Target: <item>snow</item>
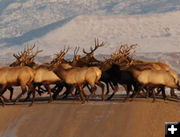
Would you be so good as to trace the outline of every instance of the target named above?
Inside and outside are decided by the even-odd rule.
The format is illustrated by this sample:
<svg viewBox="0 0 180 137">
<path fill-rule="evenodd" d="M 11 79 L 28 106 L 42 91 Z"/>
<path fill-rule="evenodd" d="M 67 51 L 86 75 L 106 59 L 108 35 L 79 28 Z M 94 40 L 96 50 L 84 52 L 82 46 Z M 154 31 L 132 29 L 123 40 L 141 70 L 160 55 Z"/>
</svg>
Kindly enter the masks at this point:
<svg viewBox="0 0 180 137">
<path fill-rule="evenodd" d="M 94 44 L 94 38 L 97 37 L 102 41 L 106 42 L 106 46 L 102 48 L 98 51 L 107 53 L 108 51 L 113 49 L 119 46 L 126 43 L 131 44 L 137 43 L 138 47 L 137 51 L 140 52 L 180 52 L 180 20 L 177 20 L 178 16 L 180 16 L 180 11 L 173 12 L 164 14 L 134 15 L 115 15 L 117 16 L 111 15 L 105 16 L 89 15 L 85 15 L 79 16 L 75 18 L 66 24 L 61 27 L 55 29 L 55 30 L 48 33 L 44 36 L 40 38 L 34 40 L 34 42 L 38 42 L 38 45 L 43 48 L 48 49 L 46 54 L 51 54 L 61 47 L 65 45 L 69 45 L 73 47 L 78 45 L 82 48 L 89 48 L 89 46 Z"/>
<path fill-rule="evenodd" d="M 138 52 L 177 52 L 180 50 L 179 46 L 180 40 L 180 0 L 103 0 L 43 0 L 39 1 L 35 0 L 8 0 L 4 1 L 0 0 L 0 55 L 8 55 L 21 49 L 25 42 L 34 43 L 44 50 L 43 55 L 51 55 L 65 45 L 68 45 L 72 47 L 77 46 L 88 49 L 90 45 L 94 45 L 94 38 L 97 37 L 102 41 L 106 41 L 106 46 L 97 51 L 97 53 L 107 53 L 112 52 L 121 44 L 129 44 L 138 43 Z"/>
</svg>

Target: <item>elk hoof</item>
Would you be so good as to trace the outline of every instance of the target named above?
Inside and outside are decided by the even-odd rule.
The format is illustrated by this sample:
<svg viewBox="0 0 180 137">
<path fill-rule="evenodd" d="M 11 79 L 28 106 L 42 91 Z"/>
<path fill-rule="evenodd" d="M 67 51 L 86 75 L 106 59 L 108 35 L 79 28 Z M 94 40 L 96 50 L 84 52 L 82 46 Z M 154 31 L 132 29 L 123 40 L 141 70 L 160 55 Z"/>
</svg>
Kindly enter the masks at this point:
<svg viewBox="0 0 180 137">
<path fill-rule="evenodd" d="M 123 100 L 123 102 L 127 102 L 128 100 L 128 98 L 127 98 Z"/>
<path fill-rule="evenodd" d="M 151 102 L 154 103 L 156 101 L 154 100 Z"/>
<path fill-rule="evenodd" d="M 33 103 L 31 103 L 30 102 L 29 107 L 32 107 Z"/>
<path fill-rule="evenodd" d="M 107 101 L 111 100 L 111 97 L 109 97 L 105 100 Z"/>
<path fill-rule="evenodd" d="M 81 104 L 85 104 L 85 101 L 82 101 Z"/>
<path fill-rule="evenodd" d="M 49 100 L 48 103 L 52 103 L 53 101 L 54 100 Z"/>
</svg>

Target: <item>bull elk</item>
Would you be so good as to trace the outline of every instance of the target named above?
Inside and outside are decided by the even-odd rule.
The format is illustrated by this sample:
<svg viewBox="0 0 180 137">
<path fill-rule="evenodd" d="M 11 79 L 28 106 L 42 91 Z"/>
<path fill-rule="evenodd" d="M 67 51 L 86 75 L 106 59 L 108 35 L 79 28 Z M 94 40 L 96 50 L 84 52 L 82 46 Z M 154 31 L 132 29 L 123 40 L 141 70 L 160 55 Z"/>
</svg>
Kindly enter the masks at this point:
<svg viewBox="0 0 180 137">
<path fill-rule="evenodd" d="M 157 70 L 147 69 L 141 70 L 137 67 L 130 67 L 128 70 L 131 72 L 135 80 L 141 85 L 138 90 L 135 94 L 132 100 L 133 100 L 144 86 L 147 86 L 152 88 L 153 100 L 154 103 L 155 99 L 155 94 L 154 92 L 155 88 L 160 87 L 165 87 L 174 88 L 180 90 L 179 81 L 176 76 L 175 78 L 173 74 L 172 76 L 172 73 L 175 74 L 175 72 L 172 72 L 164 70 Z"/>
<path fill-rule="evenodd" d="M 36 65 L 38 64 L 34 63 L 34 58 L 38 53 L 42 51 L 43 50 L 38 50 L 34 53 L 33 54 L 32 50 L 35 46 L 28 48 L 19 54 L 14 54 L 14 58 L 15 56 L 17 60 L 13 63 L 12 62 L 11 66 L 21 65 L 19 66 L 30 66 L 36 73 L 33 80 L 33 83 L 35 87 L 40 87 L 42 84 L 46 88 L 50 96 L 50 98 L 49 102 L 51 102 L 53 100 L 52 98 L 50 84 L 57 84 L 55 85 L 62 86 L 58 84 L 63 81 L 54 73 L 55 72 L 49 70 L 48 67 L 51 64 L 40 65 Z M 69 49 L 66 50 L 66 52 L 65 49 L 58 55 L 62 58 L 66 54 Z M 24 100 L 27 100 L 30 96 L 30 94 L 28 94 L 27 98 Z"/>
<path fill-rule="evenodd" d="M 91 45 L 90 50 L 92 51 L 88 52 L 84 50 L 86 49 L 83 49 L 83 54 L 84 52 L 85 56 L 79 59 L 79 62 L 81 62 L 87 65 L 97 65 L 102 62 L 94 58 L 94 52 L 100 47 L 102 47 L 106 44 L 103 42 L 100 44 L 98 39 L 95 39 L 95 44 L 94 49 Z"/>
<path fill-rule="evenodd" d="M 0 68 L 0 82 L 1 88 L 0 92 L 0 96 L 1 98 L 3 94 L 8 87 L 17 86 L 21 86 L 22 92 L 16 99 L 16 103 L 18 101 L 23 94 L 27 92 L 26 86 L 28 86 L 29 90 L 33 93 L 33 97 L 32 102 L 30 105 L 32 105 L 34 101 L 35 93 L 34 88 L 32 83 L 35 75 L 35 71 L 29 67 L 25 66 L 22 66 L 18 67 L 4 67 Z"/>
<path fill-rule="evenodd" d="M 82 99 L 82 103 L 86 102 L 85 101 L 83 93 L 83 87 L 81 87 L 85 84 L 89 84 L 90 85 L 92 89 L 92 94 L 88 97 L 90 98 L 95 92 L 96 88 L 95 84 L 96 84 L 102 88 L 102 100 L 104 100 L 104 84 L 103 84 L 99 81 L 102 73 L 100 69 L 97 67 L 76 67 L 68 69 L 65 69 L 62 67 L 61 60 L 57 63 L 54 63 L 50 69 L 51 70 L 53 70 L 57 75 L 60 78 L 68 84 L 74 86 L 72 87 L 76 87 L 79 90 L 81 99 Z M 73 88 L 72 88 L 70 92 L 72 92 Z"/>
<path fill-rule="evenodd" d="M 169 71 L 172 75 L 174 74 L 174 76 L 178 79 L 177 75 L 176 77 L 177 74 L 175 74 L 171 71 L 169 65 L 166 64 L 162 62 L 156 62 L 152 61 L 154 62 L 150 61 L 138 60 L 132 60 L 130 64 L 130 66 L 134 66 L 138 67 L 138 68 L 143 70 L 144 69 L 149 69 L 147 68 L 154 70 L 164 70 Z M 170 91 L 171 95 L 172 96 L 178 97 L 177 96 L 175 93 L 173 88 L 171 88 L 171 93 Z M 160 92 L 156 93 L 159 94 L 159 93 Z"/>
</svg>

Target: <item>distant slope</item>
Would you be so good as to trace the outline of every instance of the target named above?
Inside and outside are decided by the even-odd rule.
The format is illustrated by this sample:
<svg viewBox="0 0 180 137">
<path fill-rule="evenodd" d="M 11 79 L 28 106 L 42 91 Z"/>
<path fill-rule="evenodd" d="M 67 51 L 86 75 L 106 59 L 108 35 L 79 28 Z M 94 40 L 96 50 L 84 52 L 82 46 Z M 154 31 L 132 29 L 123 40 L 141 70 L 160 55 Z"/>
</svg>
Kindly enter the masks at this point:
<svg viewBox="0 0 180 137">
<path fill-rule="evenodd" d="M 92 15 L 90 14 L 107 15 L 117 15 L 121 14 L 126 15 L 145 14 L 154 13 L 163 13 L 167 12 L 180 10 L 180 1 L 178 0 L 120 0 L 39 0 L 41 1 L 33 0 L 0 0 L 0 38 L 8 38 L 16 36 L 20 36 L 30 31 L 47 25 L 72 16 L 77 16 L 85 14 Z"/>
<path fill-rule="evenodd" d="M 44 54 L 50 54 L 54 53 L 64 45 L 77 46 L 77 45 L 83 48 L 89 48 L 89 46 L 94 44 L 94 38 L 97 37 L 102 41 L 106 41 L 106 46 L 97 51 L 97 53 L 109 53 L 109 51 L 114 51 L 116 47 L 117 47 L 121 44 L 129 43 L 128 44 L 136 43 L 140 46 L 137 47 L 137 52 L 176 52 L 180 51 L 180 20 L 177 19 L 180 15 L 180 11 L 176 11 L 178 12 L 174 12 L 163 14 L 136 15 L 130 15 L 126 16 L 122 15 L 110 16 L 85 15 L 76 17 L 66 24 L 60 27 L 55 30 L 48 33 L 44 36 L 36 39 L 32 42 L 36 42 L 43 49 L 45 49 Z"/>
<path fill-rule="evenodd" d="M 45 35 L 49 35 L 48 33 L 57 29 L 63 28 L 63 33 L 67 31 L 64 25 L 69 26 L 75 22 L 74 27 L 77 27 L 77 30 L 72 34 L 79 34 L 75 38 L 71 37 L 67 37 L 63 39 L 65 41 L 57 41 L 63 44 L 67 42 L 75 44 L 74 42 L 78 42 L 77 44 L 84 45 L 85 41 L 81 43 L 82 39 L 76 39 L 82 34 L 82 30 L 89 28 L 89 31 L 85 30 L 86 35 L 89 41 L 93 44 L 92 39 L 97 35 L 103 39 L 106 39 L 105 32 L 117 45 L 117 37 L 119 37 L 118 42 L 123 42 L 124 39 L 129 42 L 129 41 L 135 39 L 128 33 L 138 33 L 137 39 L 137 43 L 140 35 L 140 39 L 146 39 L 150 37 L 149 41 L 144 45 L 151 43 L 151 37 L 154 37 L 154 42 L 157 43 L 160 38 L 166 45 L 166 42 L 162 39 L 162 35 L 168 37 L 168 41 L 172 42 L 172 45 L 177 45 L 178 42 L 174 41 L 169 33 L 172 34 L 171 27 L 167 26 L 165 22 L 168 24 L 173 24 L 177 23 L 173 29 L 178 30 L 179 23 L 178 20 L 180 8 L 180 0 L 173 0 L 169 1 L 165 0 L 120 0 L 61 0 L 43 0 L 39 1 L 33 0 L 1 0 L 0 3 L 0 53 L 3 54 L 13 51 L 19 47 L 21 47 L 26 42 L 36 39 L 36 42 Z M 167 16 L 174 16 L 174 18 L 166 19 L 162 22 L 153 18 L 148 19 L 150 17 L 149 14 L 158 14 L 161 13 L 161 14 L 154 18 L 158 18 L 164 14 Z M 132 18 L 124 15 L 147 15 L 147 19 L 145 22 L 144 17 L 139 16 L 138 19 Z M 152 29 L 151 32 L 144 33 L 144 25 L 147 26 L 145 30 Z M 77 31 L 79 28 L 78 24 L 83 26 L 79 29 L 83 29 L 78 33 Z M 125 21 L 119 21 L 121 20 L 115 18 L 121 18 Z M 143 30 L 143 35 L 138 32 Z M 155 31 L 154 35 L 148 35 L 153 32 Z M 157 26 L 162 29 L 156 30 Z M 60 36 L 64 37 L 63 34 L 59 34 L 59 38 Z M 69 39 L 75 39 L 73 40 L 69 42 Z M 86 41 L 86 45 L 90 43 Z M 72 28 L 73 32 L 76 29 Z M 99 23 L 103 24 L 101 27 Z M 67 36 L 73 36 L 68 34 L 67 34 Z M 93 16 L 97 14 L 97 17 Z M 81 24 L 77 22 L 80 21 Z M 82 24 L 84 22 L 85 20 L 85 24 Z M 120 31 L 122 31 L 120 35 Z M 109 42 L 110 44 L 113 42 Z M 54 43 L 50 44 L 53 45 Z"/>
</svg>

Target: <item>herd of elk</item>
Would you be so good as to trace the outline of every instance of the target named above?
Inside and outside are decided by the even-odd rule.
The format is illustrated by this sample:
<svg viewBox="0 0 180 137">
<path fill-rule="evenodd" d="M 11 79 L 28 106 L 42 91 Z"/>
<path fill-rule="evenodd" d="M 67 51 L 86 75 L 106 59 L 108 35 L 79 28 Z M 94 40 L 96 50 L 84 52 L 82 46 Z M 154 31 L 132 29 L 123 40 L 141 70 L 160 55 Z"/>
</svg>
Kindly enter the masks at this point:
<svg viewBox="0 0 180 137">
<path fill-rule="evenodd" d="M 139 60 L 134 60 L 135 50 L 136 45 L 121 45 L 115 52 L 110 55 L 110 58 L 105 58 L 105 61 L 97 60 L 94 56 L 94 52 L 100 47 L 104 47 L 104 42 L 99 43 L 98 39 L 95 39 L 95 46 L 90 48 L 90 52 L 88 52 L 83 49 L 84 56 L 82 57 L 78 55 L 79 47 L 76 47 L 74 51 L 74 57 L 72 61 L 68 61 L 64 58 L 70 48 L 65 48 L 59 52 L 53 60 L 49 63 L 39 65 L 35 63 L 35 57 L 43 50 L 37 50 L 34 54 L 33 49 L 35 48 L 35 44 L 31 47 L 25 47 L 23 52 L 16 54 L 12 55 L 17 59 L 8 67 L 4 67 L 0 68 L 0 100 L 3 105 L 8 101 L 3 95 L 7 89 L 10 91 L 10 100 L 12 100 L 13 90 L 13 86 L 21 86 L 22 92 L 15 98 L 15 102 L 19 101 L 22 95 L 26 93 L 28 87 L 28 94 L 25 100 L 29 99 L 30 95 L 33 95 L 32 101 L 30 105 L 34 102 L 36 90 L 40 95 L 45 91 L 49 93 L 50 98 L 49 102 L 52 102 L 57 97 L 64 87 L 66 87 L 66 91 L 62 94 L 65 99 L 69 94 L 77 98 L 78 92 L 83 104 L 86 96 L 87 101 L 94 95 L 98 85 L 102 90 L 102 100 L 104 100 L 105 87 L 103 83 L 105 83 L 107 91 L 105 95 L 109 95 L 109 84 L 114 92 L 106 99 L 110 100 L 119 89 L 119 84 L 123 86 L 127 92 L 127 96 L 124 101 L 128 101 L 131 91 L 132 93 L 132 100 L 139 94 L 146 96 L 150 93 L 153 95 L 153 103 L 155 100 L 155 89 L 157 89 L 158 93 L 162 92 L 163 98 L 166 99 L 165 87 L 171 88 L 171 95 L 176 96 L 174 89 L 180 90 L 178 75 L 170 69 L 170 68 L 167 64 L 160 62 L 154 62 Z M 90 92 L 90 96 L 89 94 L 88 98 L 83 89 L 86 85 Z M 74 89 L 76 89 L 75 95 L 73 93 Z M 51 85 L 55 85 L 52 89 Z M 139 91 L 143 91 L 144 95 Z"/>
</svg>

